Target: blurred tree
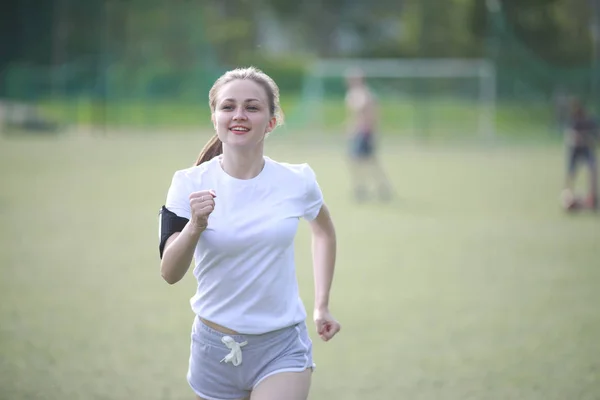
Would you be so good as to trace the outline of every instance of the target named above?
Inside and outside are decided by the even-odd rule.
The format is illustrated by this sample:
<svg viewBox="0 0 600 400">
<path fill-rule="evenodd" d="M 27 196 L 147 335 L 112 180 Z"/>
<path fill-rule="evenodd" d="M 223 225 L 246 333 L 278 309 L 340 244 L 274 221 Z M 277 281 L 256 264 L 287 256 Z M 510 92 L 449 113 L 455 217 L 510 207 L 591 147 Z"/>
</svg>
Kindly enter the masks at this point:
<svg viewBox="0 0 600 400">
<path fill-rule="evenodd" d="M 501 4 L 508 27 L 523 44 L 539 57 L 555 65 L 568 66 L 574 66 L 589 63 L 591 53 L 590 8 L 587 0 L 503 0 Z M 490 0 L 472 0 L 471 7 L 471 28 L 475 38 L 481 45 L 485 44 L 480 39 L 485 36 L 487 28 L 488 9 L 486 3 Z"/>
<path fill-rule="evenodd" d="M 112 65 L 111 72 L 125 93 L 135 87 L 149 87 L 142 80 L 165 90 L 182 85 L 187 74 L 201 80 L 201 70 L 207 64 L 228 67 L 262 60 L 274 70 L 285 63 L 285 73 L 296 73 L 307 53 L 322 57 L 348 56 L 371 57 L 479 57 L 487 54 L 488 11 L 485 0 L 445 0 L 443 8 L 434 0 L 316 0 L 301 2 L 285 0 L 164 0 L 160 1 L 74 0 L 21 1 L 3 3 L 4 12 L 0 12 L 4 52 L 0 56 L 0 64 L 71 65 L 68 73 L 74 82 L 82 75 L 81 81 L 89 80 L 98 64 Z M 523 47 L 554 65 L 570 66 L 588 63 L 599 54 L 591 33 L 593 11 L 589 7 L 595 0 L 501 0 L 507 25 Z M 262 44 L 270 36 L 276 39 L 265 49 Z"/>
<path fill-rule="evenodd" d="M 275 13 L 276 17 L 284 21 L 292 27 L 297 30 L 299 34 L 304 36 L 304 40 L 315 49 L 315 52 L 320 56 L 325 56 L 330 55 L 335 42 L 335 33 L 339 26 L 344 16 L 353 0 L 314 0 L 302 2 L 297 2 L 286 0 L 262 0 L 262 5 L 270 8 Z"/>
<path fill-rule="evenodd" d="M 283 0 L 205 0 L 201 2 L 178 0 L 148 3 L 139 1 L 78 0 L 48 0 L 38 4 L 30 0 L 23 0 L 8 7 L 3 27 L 12 29 L 8 34 L 15 39 L 4 44 L 11 58 L 42 64 L 58 64 L 79 59 L 84 56 L 107 50 L 98 34 L 103 28 L 100 13 L 108 6 L 109 51 L 129 61 L 146 62 L 150 59 L 171 60 L 178 65 L 188 65 L 202 56 L 198 49 L 202 41 L 207 40 L 221 62 L 236 63 L 257 50 L 257 32 L 262 22 L 258 10 L 270 9 L 277 20 L 285 27 L 286 33 L 302 40 L 305 48 L 323 57 L 345 54 L 369 56 L 379 55 L 432 57 L 481 55 L 487 15 L 486 0 L 447 0 L 443 8 L 431 0 L 373 0 L 369 2 L 354 0 L 317 0 L 302 2 Z M 568 65 L 589 61 L 592 43 L 590 29 L 591 14 L 588 0 L 502 0 L 507 21 L 524 44 L 541 57 L 554 63 Z M 291 54 L 299 48 L 289 48 Z"/>
<path fill-rule="evenodd" d="M 256 26 L 254 2 L 245 0 L 228 1 L 218 0 L 205 0 L 199 9 L 200 19 L 199 29 L 203 30 L 214 51 L 217 58 L 220 62 L 228 65 L 237 64 L 239 60 L 255 50 Z"/>
<path fill-rule="evenodd" d="M 19 58 L 22 48 L 23 40 L 21 32 L 21 26 L 19 19 L 19 3 L 7 1 L 0 4 L 0 47 L 2 50 L 0 53 L 0 73 L 5 70 L 6 66 L 11 62 Z M 3 89 L 1 86 L 0 91 Z"/>
<path fill-rule="evenodd" d="M 372 0 L 368 2 L 357 0 L 316 0 L 304 2 L 292 2 L 288 0 L 263 0 L 263 4 L 271 8 L 275 13 L 277 17 L 294 27 L 303 36 L 308 48 L 314 49 L 317 55 L 323 57 L 330 57 L 336 55 L 343 46 L 344 34 L 354 43 L 351 48 L 357 48 L 367 52 L 375 47 L 383 46 L 387 47 L 390 41 L 399 38 L 400 34 L 396 29 L 401 19 L 401 10 L 405 0 Z"/>
</svg>

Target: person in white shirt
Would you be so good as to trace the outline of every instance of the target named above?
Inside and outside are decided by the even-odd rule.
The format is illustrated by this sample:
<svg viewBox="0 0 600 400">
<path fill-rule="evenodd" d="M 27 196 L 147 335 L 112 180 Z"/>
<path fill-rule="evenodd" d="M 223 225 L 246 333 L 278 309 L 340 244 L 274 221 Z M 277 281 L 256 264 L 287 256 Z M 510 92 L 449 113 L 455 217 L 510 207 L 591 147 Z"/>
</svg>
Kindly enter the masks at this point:
<svg viewBox="0 0 600 400">
<path fill-rule="evenodd" d="M 312 234 L 312 253 L 315 287 L 313 318 L 317 333 L 323 341 L 328 341 L 340 331 L 340 325 L 328 310 L 336 256 L 336 235 L 334 225 L 314 172 L 309 165 L 278 162 L 264 155 L 264 138 L 282 122 L 278 88 L 274 81 L 260 70 L 251 67 L 231 70 L 217 80 L 209 93 L 209 103 L 216 135 L 207 143 L 194 166 L 174 173 L 160 217 L 160 250 L 162 278 L 172 285 L 184 278 L 193 258 L 197 289 L 190 302 L 195 315 L 191 336 L 191 348 L 187 378 L 198 399 L 217 400 L 251 399 L 256 400 L 305 400 L 308 396 L 313 368 L 312 345 L 305 322 L 307 315 L 299 294 L 294 261 L 294 239 L 301 217 L 309 222 Z"/>
</svg>

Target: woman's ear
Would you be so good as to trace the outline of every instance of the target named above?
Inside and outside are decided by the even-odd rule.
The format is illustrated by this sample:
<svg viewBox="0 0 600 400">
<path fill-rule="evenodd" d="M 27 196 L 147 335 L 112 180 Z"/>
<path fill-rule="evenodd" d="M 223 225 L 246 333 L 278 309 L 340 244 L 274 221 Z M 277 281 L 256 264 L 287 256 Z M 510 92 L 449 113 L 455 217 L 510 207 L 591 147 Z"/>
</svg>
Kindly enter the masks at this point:
<svg viewBox="0 0 600 400">
<path fill-rule="evenodd" d="M 215 117 L 214 113 L 211 113 L 211 121 L 213 124 L 213 126 L 215 131 L 215 133 L 217 129 Z"/>
<path fill-rule="evenodd" d="M 267 128 L 265 133 L 269 133 L 276 127 L 277 121 L 276 117 L 272 117 L 269 121 Z"/>
</svg>

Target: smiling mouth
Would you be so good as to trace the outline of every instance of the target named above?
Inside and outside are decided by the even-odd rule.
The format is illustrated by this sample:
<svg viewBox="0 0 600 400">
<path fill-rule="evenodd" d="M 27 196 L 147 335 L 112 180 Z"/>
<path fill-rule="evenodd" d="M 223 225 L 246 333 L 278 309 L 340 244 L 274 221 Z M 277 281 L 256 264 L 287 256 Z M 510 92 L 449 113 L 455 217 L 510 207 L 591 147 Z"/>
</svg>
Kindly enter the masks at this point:
<svg viewBox="0 0 600 400">
<path fill-rule="evenodd" d="M 233 127 L 229 129 L 231 132 L 237 135 L 242 135 L 248 132 L 249 132 L 250 129 L 243 127 Z"/>
</svg>

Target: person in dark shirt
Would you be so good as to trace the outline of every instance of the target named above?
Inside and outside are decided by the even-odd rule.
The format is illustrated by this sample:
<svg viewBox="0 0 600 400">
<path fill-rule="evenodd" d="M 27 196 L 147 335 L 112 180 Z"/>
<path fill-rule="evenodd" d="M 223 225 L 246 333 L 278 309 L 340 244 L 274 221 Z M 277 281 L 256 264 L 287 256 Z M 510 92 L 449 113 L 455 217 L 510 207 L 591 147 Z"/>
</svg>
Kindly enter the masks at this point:
<svg viewBox="0 0 600 400">
<path fill-rule="evenodd" d="M 567 208 L 574 208 L 579 205 L 574 194 L 574 187 L 578 165 L 582 162 L 586 165 L 589 170 L 590 181 L 589 184 L 589 193 L 585 201 L 585 206 L 595 209 L 598 207 L 598 175 L 595 148 L 599 138 L 598 124 L 587 112 L 584 106 L 580 100 L 576 98 L 571 101 L 570 114 L 568 124 L 565 134 L 565 142 L 567 149 L 567 168 L 566 187 L 564 193 L 564 198 Z"/>
</svg>

